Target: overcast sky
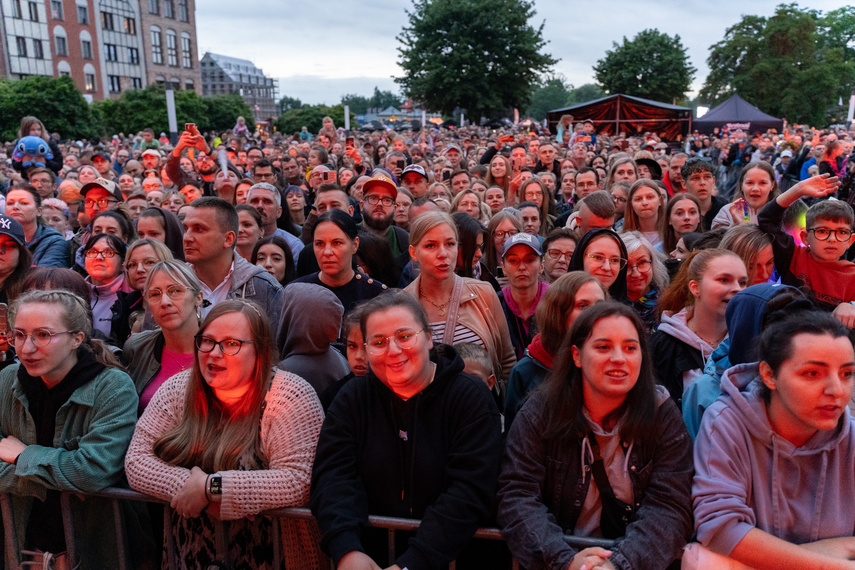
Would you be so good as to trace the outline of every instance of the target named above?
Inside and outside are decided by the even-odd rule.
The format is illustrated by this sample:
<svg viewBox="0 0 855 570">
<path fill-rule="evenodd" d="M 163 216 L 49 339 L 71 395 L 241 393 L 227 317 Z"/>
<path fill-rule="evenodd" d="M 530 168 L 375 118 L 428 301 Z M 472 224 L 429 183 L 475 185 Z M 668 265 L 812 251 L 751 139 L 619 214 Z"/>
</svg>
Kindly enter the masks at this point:
<svg viewBox="0 0 855 570">
<path fill-rule="evenodd" d="M 327 0 L 323 2 L 284 0 L 246 0 L 236 5 L 233 0 L 201 0 L 196 3 L 197 27 L 200 59 L 207 51 L 252 60 L 267 76 L 279 79 L 280 94 L 298 98 L 305 103 L 337 104 L 343 94 L 371 95 L 375 85 L 398 93 L 400 89 L 391 77 L 400 75 L 396 36 L 406 23 L 405 9 L 412 6 L 408 0 Z M 697 0 L 535 0 L 536 15 L 529 23 L 536 27 L 545 21 L 543 35 L 548 42 L 546 50 L 559 60 L 554 69 L 576 86 L 594 81 L 592 66 L 617 42 L 621 43 L 624 36 L 631 38 L 646 28 L 655 28 L 670 35 L 679 34 L 693 66 L 698 70 L 692 86 L 693 93 L 699 90 L 708 72 L 706 60 L 710 46 L 722 39 L 726 29 L 738 22 L 743 14 L 772 15 L 778 1 L 719 0 L 712 2 Z M 845 5 L 839 0 L 810 0 L 809 8 L 829 11 Z"/>
</svg>

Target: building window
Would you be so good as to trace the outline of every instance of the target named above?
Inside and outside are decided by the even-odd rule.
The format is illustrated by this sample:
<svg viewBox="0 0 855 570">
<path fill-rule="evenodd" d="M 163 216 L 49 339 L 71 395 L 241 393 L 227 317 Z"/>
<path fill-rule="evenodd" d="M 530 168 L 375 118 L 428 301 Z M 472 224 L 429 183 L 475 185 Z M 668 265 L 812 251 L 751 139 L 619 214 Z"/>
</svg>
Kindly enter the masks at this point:
<svg viewBox="0 0 855 570">
<path fill-rule="evenodd" d="M 96 81 L 94 73 L 85 73 L 84 80 L 85 78 L 85 91 L 96 91 Z"/>
<path fill-rule="evenodd" d="M 167 39 L 167 48 L 168 66 L 178 67 L 177 48 L 177 37 L 175 32 L 171 30 L 168 30 L 166 35 Z"/>
<path fill-rule="evenodd" d="M 62 77 L 70 77 L 70 75 L 71 75 L 69 71 L 61 70 L 59 72 L 59 76 Z"/>
<path fill-rule="evenodd" d="M 179 19 L 183 22 L 189 22 L 189 17 L 188 0 L 179 0 Z"/>
<path fill-rule="evenodd" d="M 173 19 L 175 18 L 174 9 L 174 5 L 173 0 L 164 0 L 164 17 L 168 18 Z"/>
<path fill-rule="evenodd" d="M 121 87 L 120 76 L 110 75 L 108 77 L 109 85 L 109 89 L 111 93 L 121 93 Z"/>
<path fill-rule="evenodd" d="M 117 49 L 116 45 L 112 44 L 104 44 L 105 56 L 106 61 L 114 62 L 118 61 L 117 53 Z"/>
<path fill-rule="evenodd" d="M 159 0 L 149 0 L 148 4 L 149 6 L 149 13 L 154 14 L 159 14 Z"/>
<path fill-rule="evenodd" d="M 112 13 L 102 11 L 101 14 L 102 26 L 104 30 L 113 31 L 115 30 L 113 17 Z"/>
<path fill-rule="evenodd" d="M 91 41 L 87 40 L 81 40 L 81 47 L 82 55 L 84 59 L 92 59 L 92 45 Z"/>
<path fill-rule="evenodd" d="M 192 58 L 191 41 L 189 35 L 183 34 L 181 39 L 182 47 L 182 66 L 188 69 L 192 68 Z"/>
<path fill-rule="evenodd" d="M 78 20 L 79 24 L 88 25 L 89 21 L 88 12 L 88 8 L 85 6 L 77 6 L 77 10 Z"/>
<path fill-rule="evenodd" d="M 12 14 L 13 18 L 18 19 L 22 19 L 21 0 L 12 0 Z"/>
<path fill-rule="evenodd" d="M 28 2 L 29 14 L 29 19 L 34 22 L 39 22 L 38 4 L 34 2 Z"/>
<path fill-rule="evenodd" d="M 34 52 L 33 57 L 37 59 L 44 59 L 44 52 L 43 48 L 42 41 L 34 38 L 33 43 Z"/>
<path fill-rule="evenodd" d="M 51 8 L 51 15 L 53 19 L 58 20 L 64 20 L 63 13 L 63 9 L 62 0 L 51 0 L 50 4 Z"/>
<path fill-rule="evenodd" d="M 65 37 L 61 36 L 56 36 L 55 39 L 56 52 L 58 56 L 67 56 L 68 52 L 67 41 Z"/>
<path fill-rule="evenodd" d="M 125 17 L 124 22 L 124 29 L 126 33 L 132 35 L 136 35 L 136 24 L 134 18 Z"/>
<path fill-rule="evenodd" d="M 128 60 L 130 64 L 139 65 L 139 52 L 138 48 L 130 47 L 128 49 Z"/>
<path fill-rule="evenodd" d="M 133 77 L 131 78 L 132 84 L 132 88 L 135 89 L 142 89 L 143 85 L 142 83 L 142 79 L 137 77 Z"/>
<path fill-rule="evenodd" d="M 27 57 L 27 50 L 26 39 L 22 37 L 16 37 L 17 53 L 19 57 Z"/>
<path fill-rule="evenodd" d="M 152 58 L 153 63 L 158 64 L 163 64 L 163 58 L 161 38 L 161 34 L 159 29 L 152 28 L 151 33 Z"/>
</svg>

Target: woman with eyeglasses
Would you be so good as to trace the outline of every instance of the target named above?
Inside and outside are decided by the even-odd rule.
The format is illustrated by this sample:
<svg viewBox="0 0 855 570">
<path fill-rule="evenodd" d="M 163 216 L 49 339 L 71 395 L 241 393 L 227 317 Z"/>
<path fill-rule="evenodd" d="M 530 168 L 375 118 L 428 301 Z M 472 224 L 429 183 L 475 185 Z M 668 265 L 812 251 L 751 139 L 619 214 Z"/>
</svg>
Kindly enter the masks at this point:
<svg viewBox="0 0 855 570">
<path fill-rule="evenodd" d="M 482 261 L 493 275 L 501 286 L 506 286 L 508 282 L 500 266 L 501 256 L 505 240 L 509 237 L 523 231 L 522 218 L 518 210 L 506 208 L 493 215 L 487 227 L 485 243 L 484 257 Z"/>
<path fill-rule="evenodd" d="M 141 330 L 141 322 L 144 311 L 143 298 L 144 288 L 147 276 L 153 266 L 161 261 L 174 259 L 171 253 L 164 243 L 151 239 L 146 238 L 136 240 L 128 247 L 124 267 L 125 283 L 131 288 L 129 292 L 117 290 L 117 299 L 111 309 L 112 315 L 112 337 L 116 342 L 117 346 L 121 348 L 132 332 Z"/>
<path fill-rule="evenodd" d="M 59 568 L 117 568 L 116 549 L 103 546 L 120 542 L 113 519 L 104 515 L 113 509 L 109 501 L 94 497 L 78 498 L 77 494 L 93 493 L 121 483 L 124 455 L 132 436 L 136 419 L 137 398 L 132 382 L 110 350 L 101 342 L 91 338 L 92 323 L 87 302 L 67 290 L 48 291 L 34 290 L 20 297 L 10 308 L 11 336 L 20 362 L 0 371 L 0 421 L 3 437 L 0 441 L 0 490 L 11 494 L 13 521 L 18 530 L 16 549 L 32 551 L 31 563 Z M 74 523 L 78 560 L 67 560 L 60 491 L 71 491 L 70 513 Z M 132 553 L 135 561 L 142 561 L 138 553 Z"/>
<path fill-rule="evenodd" d="M 668 273 L 660 254 L 655 249 L 640 232 L 634 231 L 624 233 L 620 236 L 626 247 L 628 256 L 627 271 L 627 297 L 630 305 L 634 308 L 641 318 L 648 333 L 656 329 L 657 321 L 655 311 L 659 294 L 667 288 L 669 281 Z"/>
<path fill-rule="evenodd" d="M 200 282 L 190 267 L 184 263 L 176 260 L 163 260 L 155 263 L 148 272 L 143 291 L 144 302 L 158 328 L 133 334 L 126 342 L 123 351 L 123 359 L 140 395 L 139 414 L 143 412 L 159 387 L 173 375 L 191 369 L 193 362 L 193 339 L 199 328 L 199 309 L 202 303 Z"/>
<path fill-rule="evenodd" d="M 343 386 L 329 408 L 320 437 L 312 477 L 311 507 L 323 534 L 321 545 L 341 570 L 368 568 L 439 568 L 456 559 L 458 569 L 499 567 L 480 557 L 467 563 L 467 546 L 475 530 L 486 522 L 491 512 L 501 449 L 499 414 L 486 383 L 463 373 L 464 362 L 452 347 L 433 343 L 426 313 L 412 296 L 399 292 L 387 292 L 364 304 L 360 323 L 370 368 L 367 375 L 353 378 Z M 418 519 L 423 521 L 416 532 L 396 532 L 396 558 L 388 560 L 387 535 L 384 529 L 364 528 L 368 514 Z"/>
<path fill-rule="evenodd" d="M 312 463 L 324 413 L 313 389 L 301 377 L 273 368 L 275 360 L 271 327 L 258 306 L 245 300 L 226 300 L 214 306 L 192 338 L 195 351 L 188 369 L 169 378 L 157 389 L 138 423 L 124 463 L 131 488 L 170 502 L 172 509 L 170 531 L 182 568 L 205 568 L 226 562 L 215 558 L 216 520 L 229 521 L 223 538 L 233 568 L 270 568 L 274 551 L 271 519 L 256 515 L 265 510 L 290 506 L 303 506 L 308 500 Z M 152 305 L 180 305 L 185 312 L 179 315 L 162 308 L 160 318 L 171 327 L 189 313 L 195 318 L 193 307 L 202 297 L 191 289 L 178 294 L 177 283 L 168 284 L 167 271 L 152 272 L 146 297 Z M 317 548 L 307 522 L 281 519 L 282 535 L 303 537 L 281 545 L 287 568 L 307 569 L 320 567 Z"/>
<path fill-rule="evenodd" d="M 574 252 L 567 271 L 584 271 L 596 277 L 609 292 L 612 299 L 622 301 L 626 299 L 627 273 L 626 269 L 628 260 L 626 248 L 619 235 L 609 228 L 596 228 L 591 230 L 581 239 Z"/>
<path fill-rule="evenodd" d="M 53 228 L 43 224 L 40 220 L 41 212 L 41 197 L 31 185 L 19 188 L 14 188 L 6 194 L 5 214 L 19 222 L 23 228 L 24 240 L 33 257 L 32 264 L 37 266 L 52 267 L 68 267 L 70 262 L 70 252 L 68 244 L 62 235 Z"/>
<path fill-rule="evenodd" d="M 125 279 L 123 268 L 127 247 L 121 239 L 113 235 L 104 233 L 91 236 L 83 249 L 83 254 L 85 261 L 85 268 L 88 274 L 86 281 L 91 291 L 91 304 L 94 328 L 111 340 L 115 340 L 112 336 L 112 306 L 118 300 L 118 291 L 130 292 L 132 289 Z"/>
<path fill-rule="evenodd" d="M 657 331 L 650 337 L 654 366 L 659 382 L 668 389 L 672 397 L 682 409 L 682 397 L 684 392 L 703 372 L 705 364 L 712 353 L 727 336 L 726 309 L 731 298 L 746 287 L 749 279 L 745 265 L 737 254 L 723 249 L 707 249 L 694 252 L 685 260 L 670 285 L 660 296 L 656 309 L 661 321 Z"/>
</svg>

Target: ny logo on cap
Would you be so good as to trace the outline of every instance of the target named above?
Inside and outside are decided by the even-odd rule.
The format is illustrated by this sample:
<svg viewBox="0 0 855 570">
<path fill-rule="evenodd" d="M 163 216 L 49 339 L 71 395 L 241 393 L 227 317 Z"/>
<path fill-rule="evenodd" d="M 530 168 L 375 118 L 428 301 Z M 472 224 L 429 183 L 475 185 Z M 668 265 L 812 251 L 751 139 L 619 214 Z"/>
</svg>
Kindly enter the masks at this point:
<svg viewBox="0 0 855 570">
<path fill-rule="evenodd" d="M 0 226 L 4 229 L 10 229 L 11 227 L 11 219 L 9 218 L 0 218 Z"/>
</svg>

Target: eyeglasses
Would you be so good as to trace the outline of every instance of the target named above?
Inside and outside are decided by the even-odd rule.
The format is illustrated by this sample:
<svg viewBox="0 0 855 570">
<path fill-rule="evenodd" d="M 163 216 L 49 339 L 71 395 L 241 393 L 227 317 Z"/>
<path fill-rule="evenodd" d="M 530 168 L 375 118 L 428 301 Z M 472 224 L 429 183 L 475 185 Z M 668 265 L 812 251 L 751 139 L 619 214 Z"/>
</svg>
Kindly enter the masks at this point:
<svg viewBox="0 0 855 570">
<path fill-rule="evenodd" d="M 156 259 L 145 259 L 140 262 L 133 261 L 129 262 L 125 266 L 128 271 L 132 271 L 136 269 L 141 265 L 144 269 L 149 269 L 160 261 Z"/>
<path fill-rule="evenodd" d="M 520 232 L 515 229 L 504 231 L 498 230 L 494 231 L 494 235 L 499 238 L 501 239 L 505 239 L 507 237 L 515 235 Z"/>
<path fill-rule="evenodd" d="M 221 341 L 216 341 L 210 337 L 198 335 L 195 338 L 195 346 L 200 352 L 209 353 L 213 351 L 216 346 L 219 346 L 220 350 L 224 355 L 233 356 L 238 354 L 244 344 L 252 344 L 252 341 L 235 339 L 225 339 Z"/>
<path fill-rule="evenodd" d="M 149 303 L 160 303 L 162 300 L 164 292 L 171 300 L 178 300 L 184 297 L 187 289 L 176 285 L 168 286 L 165 291 L 158 289 L 151 289 L 146 296 Z"/>
<path fill-rule="evenodd" d="M 835 240 L 841 242 L 845 242 L 851 237 L 853 232 L 849 229 L 841 229 L 833 230 L 826 228 L 814 228 L 806 230 L 809 232 L 813 232 L 816 239 L 823 241 L 828 240 L 832 233 L 835 235 Z"/>
<path fill-rule="evenodd" d="M 649 271 L 652 266 L 652 262 L 648 260 L 643 260 L 634 265 L 628 265 L 628 272 L 631 273 L 635 270 L 638 270 L 639 273 L 645 273 Z"/>
<path fill-rule="evenodd" d="M 85 257 L 91 259 L 95 259 L 99 257 L 106 259 L 111 259 L 118 255 L 116 251 L 111 249 L 99 251 L 93 249 L 85 252 Z"/>
<path fill-rule="evenodd" d="M 612 198 L 614 203 L 616 204 L 621 203 L 625 203 L 627 202 L 627 198 L 619 196 L 613 196 Z"/>
<path fill-rule="evenodd" d="M 381 202 L 383 206 L 387 207 L 391 206 L 395 203 L 393 199 L 389 197 L 382 197 L 374 195 L 369 196 L 364 196 L 363 199 L 367 204 L 374 206 Z"/>
<path fill-rule="evenodd" d="M 573 257 L 573 252 L 566 252 L 556 249 L 549 249 L 545 252 L 549 258 L 554 261 L 557 261 L 565 256 L 568 261 Z"/>
<path fill-rule="evenodd" d="M 71 331 L 53 332 L 44 328 L 36 328 L 29 334 L 20 329 L 13 329 L 12 334 L 13 341 L 15 346 L 19 347 L 23 346 L 28 338 L 32 341 L 33 345 L 37 347 L 42 347 L 46 346 L 52 342 L 54 337 L 65 334 L 74 334 L 78 331 Z"/>
<path fill-rule="evenodd" d="M 621 269 L 626 266 L 628 260 L 618 257 L 607 257 L 600 254 L 586 254 L 586 257 L 592 260 L 599 265 L 603 266 L 607 263 L 611 266 L 617 266 Z"/>
<path fill-rule="evenodd" d="M 104 199 L 94 200 L 88 199 L 84 201 L 85 206 L 92 207 L 96 205 L 100 208 L 105 208 L 109 204 L 118 203 L 118 200 L 114 199 Z"/>
<path fill-rule="evenodd" d="M 391 336 L 376 335 L 370 338 L 365 344 L 367 351 L 373 355 L 382 355 L 388 350 L 390 343 L 393 338 L 400 349 L 405 350 L 411 349 L 416 345 L 417 337 L 422 331 L 417 331 L 410 329 L 400 329 Z"/>
</svg>

